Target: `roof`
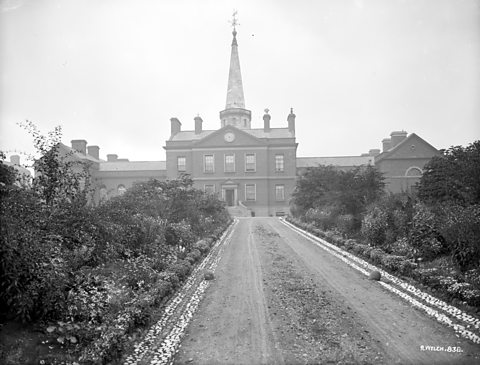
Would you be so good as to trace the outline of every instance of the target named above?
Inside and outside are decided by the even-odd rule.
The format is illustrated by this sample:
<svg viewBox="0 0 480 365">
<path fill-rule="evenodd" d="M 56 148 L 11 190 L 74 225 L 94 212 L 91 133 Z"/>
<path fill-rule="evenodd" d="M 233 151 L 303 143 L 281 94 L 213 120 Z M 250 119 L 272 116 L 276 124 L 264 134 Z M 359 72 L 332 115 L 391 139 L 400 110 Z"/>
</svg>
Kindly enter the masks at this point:
<svg viewBox="0 0 480 365">
<path fill-rule="evenodd" d="M 375 162 L 378 162 L 390 156 L 397 150 L 401 148 L 404 144 L 408 143 L 411 139 L 416 138 L 420 139 L 421 141 L 430 147 L 434 150 L 438 152 L 438 150 L 430 144 L 420 137 L 414 133 L 412 133 L 396 145 L 388 150 L 381 153 L 375 157 Z"/>
<path fill-rule="evenodd" d="M 297 157 L 297 168 L 308 167 L 315 167 L 320 165 L 345 166 L 351 166 L 372 165 L 374 161 L 374 156 L 336 156 L 334 157 Z"/>
<path fill-rule="evenodd" d="M 294 138 L 294 134 L 287 128 L 272 128 L 267 132 L 262 128 L 258 129 L 241 129 L 241 131 L 249 134 L 257 138 L 268 138 L 272 139 L 277 138 Z M 218 130 L 205 130 L 198 134 L 195 134 L 195 131 L 181 131 L 173 136 L 171 137 L 169 141 L 196 141 L 204 138 L 217 131 Z"/>
<path fill-rule="evenodd" d="M 116 161 L 114 162 L 101 162 L 99 166 L 99 171 L 151 171 L 166 170 L 166 161 L 122 161 L 118 162 Z"/>
<path fill-rule="evenodd" d="M 190 141 L 203 139 L 212 133 L 216 131 L 214 130 L 205 130 L 198 134 L 197 134 L 193 131 L 181 131 L 174 135 L 168 140 L 170 141 Z"/>
<path fill-rule="evenodd" d="M 78 158 L 83 160 L 86 159 L 93 162 L 101 162 L 102 160 L 96 158 L 90 155 L 81 153 L 74 149 L 62 143 L 60 143 L 60 146 L 69 153 Z"/>
<path fill-rule="evenodd" d="M 32 175 L 30 171 L 26 168 L 20 165 L 18 165 L 8 161 L 2 161 L 3 164 L 7 166 L 13 167 L 16 170 L 21 174 L 24 174 L 30 176 Z"/>
</svg>

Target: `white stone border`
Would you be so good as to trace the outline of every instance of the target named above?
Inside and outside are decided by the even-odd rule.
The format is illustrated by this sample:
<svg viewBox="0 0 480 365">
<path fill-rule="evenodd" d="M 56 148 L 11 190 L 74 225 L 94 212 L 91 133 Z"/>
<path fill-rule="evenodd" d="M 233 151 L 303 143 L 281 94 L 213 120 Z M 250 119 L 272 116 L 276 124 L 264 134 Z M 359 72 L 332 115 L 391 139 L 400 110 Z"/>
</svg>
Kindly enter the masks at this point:
<svg viewBox="0 0 480 365">
<path fill-rule="evenodd" d="M 183 286 L 168 303 L 159 321 L 151 327 L 147 334 L 141 342 L 135 345 L 133 353 L 125 360 L 125 364 L 132 365 L 142 364 L 146 355 L 153 353 L 153 358 L 150 364 L 169 364 L 173 363 L 173 357 L 178 351 L 179 346 L 185 330 L 194 314 L 206 289 L 208 288 L 210 281 L 200 279 L 205 269 L 215 272 L 217 266 L 224 248 L 230 241 L 238 221 L 237 218 L 224 233 L 211 249 L 209 253 L 199 265 L 195 268 L 190 276 Z M 152 349 L 158 336 L 161 336 L 166 325 L 173 319 L 174 315 L 179 316 L 171 330 L 156 349 Z M 188 299 L 187 294 L 196 283 L 197 287 L 192 295 Z"/>
<path fill-rule="evenodd" d="M 298 227 L 282 218 L 279 218 L 281 222 L 316 245 L 335 256 L 353 268 L 367 276 L 372 271 L 376 270 L 380 272 L 382 276 L 392 283 L 399 287 L 395 287 L 380 280 L 380 284 L 389 291 L 399 296 L 414 306 L 422 310 L 439 322 L 445 324 L 453 329 L 460 336 L 470 340 L 476 344 L 480 344 L 480 338 L 479 334 L 480 324 L 479 320 L 457 308 L 444 302 L 437 298 L 432 296 L 405 282 L 383 270 L 328 242 Z M 428 304 L 422 303 L 405 292 L 399 289 L 401 288 L 412 294 Z M 447 313 L 442 313 L 431 307 L 435 307 Z"/>
</svg>

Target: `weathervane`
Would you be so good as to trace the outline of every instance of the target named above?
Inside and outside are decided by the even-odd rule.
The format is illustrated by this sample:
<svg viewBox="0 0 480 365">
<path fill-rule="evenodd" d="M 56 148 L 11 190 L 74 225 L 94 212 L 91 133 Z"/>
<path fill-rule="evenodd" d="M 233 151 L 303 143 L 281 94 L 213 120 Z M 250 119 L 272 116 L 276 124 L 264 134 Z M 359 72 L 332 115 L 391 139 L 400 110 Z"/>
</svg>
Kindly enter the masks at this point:
<svg viewBox="0 0 480 365">
<path fill-rule="evenodd" d="M 234 11 L 232 15 L 232 20 L 230 22 L 235 32 L 236 28 L 236 26 L 241 24 L 239 22 L 238 24 L 237 14 L 238 14 L 237 10 L 234 10 Z"/>
</svg>

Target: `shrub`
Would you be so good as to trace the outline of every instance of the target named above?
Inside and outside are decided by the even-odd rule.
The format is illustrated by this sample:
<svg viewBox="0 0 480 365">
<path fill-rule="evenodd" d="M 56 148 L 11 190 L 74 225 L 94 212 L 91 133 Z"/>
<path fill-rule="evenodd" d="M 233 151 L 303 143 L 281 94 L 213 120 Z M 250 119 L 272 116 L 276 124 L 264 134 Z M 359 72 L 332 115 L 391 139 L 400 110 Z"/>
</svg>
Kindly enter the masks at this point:
<svg viewBox="0 0 480 365">
<path fill-rule="evenodd" d="M 358 221 L 353 214 L 346 214 L 344 215 L 339 215 L 336 219 L 336 226 L 341 232 L 345 234 L 350 235 L 358 231 L 359 227 Z"/>
<path fill-rule="evenodd" d="M 315 208 L 311 208 L 306 212 L 305 217 L 306 221 L 313 224 L 317 227 L 321 228 L 323 230 L 327 230 L 331 229 L 335 227 L 335 220 L 330 210 L 326 209 L 323 210 Z"/>
<path fill-rule="evenodd" d="M 374 246 L 383 246 L 386 240 L 387 220 L 387 214 L 379 208 L 374 206 L 365 216 L 362 222 L 361 232 L 363 236 L 368 242 Z"/>
<path fill-rule="evenodd" d="M 429 208 L 422 204 L 417 204 L 415 207 L 415 213 L 412 220 L 411 227 L 408 238 L 409 242 L 413 248 L 416 255 L 428 260 L 432 260 L 440 254 L 445 251 L 440 239 L 440 235 L 438 229 L 439 222 L 436 216 Z"/>
<path fill-rule="evenodd" d="M 191 271 L 192 267 L 190 263 L 188 261 L 184 260 L 178 260 L 177 262 L 169 266 L 169 270 L 177 275 L 180 280 L 182 281 L 188 276 Z"/>
<path fill-rule="evenodd" d="M 385 254 L 382 258 L 381 260 L 381 264 L 387 269 L 394 272 L 399 271 L 400 268 L 405 258 L 401 256 Z"/>
<path fill-rule="evenodd" d="M 207 239 L 205 240 L 201 240 L 196 242 L 193 246 L 193 248 L 197 250 L 203 254 L 205 254 L 209 251 L 211 243 L 211 241 Z"/>
<path fill-rule="evenodd" d="M 396 255 L 405 256 L 411 259 L 414 255 L 414 250 L 413 248 L 406 237 L 402 237 L 391 244 L 389 246 L 389 251 Z"/>
<path fill-rule="evenodd" d="M 382 262 L 382 258 L 385 253 L 383 250 L 377 248 L 370 250 L 370 259 L 376 264 L 378 264 Z"/>
<path fill-rule="evenodd" d="M 480 267 L 480 205 L 474 205 L 466 207 L 462 207 L 457 205 L 448 205 L 442 207 L 440 211 L 442 216 L 442 223 L 439 229 L 443 238 L 445 238 L 446 244 L 452 252 L 452 256 L 462 271 Z"/>
</svg>

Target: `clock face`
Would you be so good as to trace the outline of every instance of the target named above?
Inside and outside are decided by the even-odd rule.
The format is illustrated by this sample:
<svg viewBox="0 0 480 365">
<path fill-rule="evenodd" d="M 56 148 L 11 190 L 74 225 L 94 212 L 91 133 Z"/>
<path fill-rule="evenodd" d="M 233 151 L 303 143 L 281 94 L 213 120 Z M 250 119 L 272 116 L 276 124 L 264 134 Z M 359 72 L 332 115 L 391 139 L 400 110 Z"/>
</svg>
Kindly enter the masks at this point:
<svg viewBox="0 0 480 365">
<path fill-rule="evenodd" d="M 227 132 L 224 136 L 224 140 L 227 142 L 233 142 L 235 139 L 235 134 L 231 132 Z"/>
</svg>

